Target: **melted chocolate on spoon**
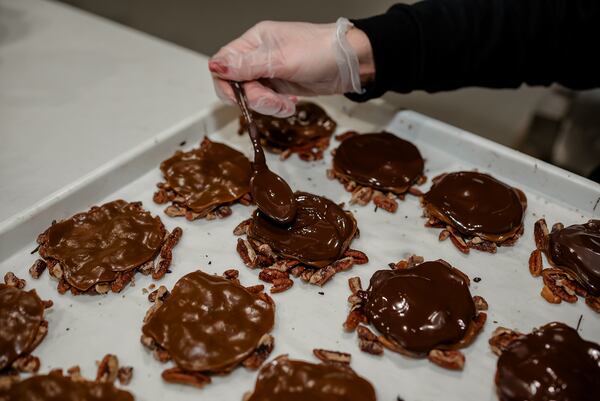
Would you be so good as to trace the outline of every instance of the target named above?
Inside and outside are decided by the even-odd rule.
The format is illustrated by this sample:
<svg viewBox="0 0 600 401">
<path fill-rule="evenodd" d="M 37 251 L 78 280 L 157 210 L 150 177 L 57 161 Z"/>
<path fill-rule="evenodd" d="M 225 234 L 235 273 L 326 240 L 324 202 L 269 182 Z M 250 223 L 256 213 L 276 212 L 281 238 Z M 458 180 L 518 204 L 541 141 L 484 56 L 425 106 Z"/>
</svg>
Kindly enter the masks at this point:
<svg viewBox="0 0 600 401">
<path fill-rule="evenodd" d="M 274 173 L 268 168 L 263 150 L 259 140 L 259 134 L 247 107 L 247 101 L 241 85 L 237 82 L 232 82 L 231 85 L 236 96 L 237 102 L 248 125 L 248 129 L 254 150 L 253 175 L 250 182 L 252 196 L 257 206 L 263 213 L 276 222 L 282 224 L 288 224 L 292 222 L 296 215 L 296 206 L 294 202 L 293 193 L 290 187 L 281 177 Z"/>
<path fill-rule="evenodd" d="M 247 401 L 376 401 L 374 388 L 367 380 L 358 375 L 349 367 L 327 364 L 316 364 L 279 357 L 262 368 L 258 376 L 255 389 Z"/>
<path fill-rule="evenodd" d="M 423 263 L 413 268 L 397 270 L 379 270 L 372 276 L 364 309 L 369 322 L 387 338 L 391 339 L 403 348 L 418 355 L 422 355 L 439 346 L 457 344 L 464 338 L 472 321 L 476 314 L 475 305 L 463 275 L 444 261 L 433 261 Z"/>
<path fill-rule="evenodd" d="M 521 339 L 515 340 L 500 356 L 497 363 L 496 383 L 500 401 L 600 401 L 600 345 L 583 340 L 574 329 L 562 323 L 554 322 L 544 326 Z"/>
<path fill-rule="evenodd" d="M 600 220 L 590 220 L 589 222 L 579 225 L 572 225 L 559 230 L 555 230 L 550 234 L 548 247 L 549 251 L 549 257 L 552 264 L 567 271 L 573 275 L 578 281 L 585 288 L 594 296 L 600 295 Z"/>
<path fill-rule="evenodd" d="M 460 232 L 467 235 L 477 235 L 488 240 L 501 242 L 512 237 L 521 228 L 526 202 L 525 196 L 522 192 L 499 181 L 487 174 L 466 171 L 447 174 L 437 181 L 423 197 L 424 204 L 430 214 L 442 221 L 454 227 Z"/>
</svg>

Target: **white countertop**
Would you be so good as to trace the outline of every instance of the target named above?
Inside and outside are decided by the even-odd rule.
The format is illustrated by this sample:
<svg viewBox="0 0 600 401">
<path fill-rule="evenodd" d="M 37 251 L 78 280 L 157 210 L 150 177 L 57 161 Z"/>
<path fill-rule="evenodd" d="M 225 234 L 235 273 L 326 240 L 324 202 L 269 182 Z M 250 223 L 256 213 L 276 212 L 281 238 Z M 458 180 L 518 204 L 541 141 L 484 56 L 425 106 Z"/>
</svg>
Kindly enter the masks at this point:
<svg viewBox="0 0 600 401">
<path fill-rule="evenodd" d="M 46 198 L 59 189 L 97 168 L 141 142 L 174 125 L 216 101 L 206 63 L 206 57 L 62 4 L 39 0 L 0 0 L 0 222 Z"/>
</svg>

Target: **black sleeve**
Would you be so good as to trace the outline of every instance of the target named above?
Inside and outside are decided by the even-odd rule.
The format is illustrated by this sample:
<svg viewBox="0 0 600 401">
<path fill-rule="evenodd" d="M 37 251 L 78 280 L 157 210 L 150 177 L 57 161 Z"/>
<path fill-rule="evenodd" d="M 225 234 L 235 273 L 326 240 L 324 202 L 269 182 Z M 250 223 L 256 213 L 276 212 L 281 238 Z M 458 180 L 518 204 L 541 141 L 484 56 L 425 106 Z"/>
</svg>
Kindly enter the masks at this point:
<svg viewBox="0 0 600 401">
<path fill-rule="evenodd" d="M 497 88 L 515 88 L 524 83 L 531 85 L 548 85 L 555 83 L 574 89 L 600 87 L 600 5 L 600 0 L 427 0 L 411 5 L 400 4 L 392 6 L 386 14 L 351 21 L 369 37 L 373 50 L 377 76 L 362 95 L 348 94 L 351 99 L 361 101 L 380 96 L 389 90 L 405 93 L 415 90 L 434 92 L 473 86 Z"/>
</svg>

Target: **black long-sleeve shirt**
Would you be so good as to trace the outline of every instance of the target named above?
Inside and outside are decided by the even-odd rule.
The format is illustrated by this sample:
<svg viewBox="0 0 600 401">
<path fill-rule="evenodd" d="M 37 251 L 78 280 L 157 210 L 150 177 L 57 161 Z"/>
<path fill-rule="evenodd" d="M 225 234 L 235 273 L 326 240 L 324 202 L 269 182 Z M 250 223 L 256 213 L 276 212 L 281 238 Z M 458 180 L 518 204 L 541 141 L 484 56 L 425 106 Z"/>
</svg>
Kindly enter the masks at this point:
<svg viewBox="0 0 600 401">
<path fill-rule="evenodd" d="M 391 7 L 385 14 L 351 21 L 366 33 L 372 45 L 376 70 L 375 80 L 368 85 L 363 95 L 349 94 L 350 99 L 361 101 L 380 96 L 389 90 L 405 93 L 415 90 L 434 92 L 473 86 L 497 88 L 515 88 L 522 84 L 546 86 L 555 83 L 574 89 L 586 89 L 600 86 L 600 0 L 425 0 L 413 5 L 398 4 Z"/>
</svg>

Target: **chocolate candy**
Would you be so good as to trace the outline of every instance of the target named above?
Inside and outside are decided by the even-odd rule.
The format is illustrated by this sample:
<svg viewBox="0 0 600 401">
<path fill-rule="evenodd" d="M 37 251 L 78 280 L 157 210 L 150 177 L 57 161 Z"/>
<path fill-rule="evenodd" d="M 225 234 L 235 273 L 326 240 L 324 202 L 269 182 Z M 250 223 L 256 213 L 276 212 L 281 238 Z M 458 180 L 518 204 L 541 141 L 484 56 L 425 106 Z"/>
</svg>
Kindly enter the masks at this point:
<svg viewBox="0 0 600 401">
<path fill-rule="evenodd" d="M 9 368 L 14 361 L 21 356 L 32 351 L 36 344 L 36 339 L 41 325 L 44 320 L 44 305 L 35 290 L 26 291 L 13 287 L 4 284 L 0 284 L 0 371 L 5 368 Z"/>
<path fill-rule="evenodd" d="M 297 209 L 296 217 L 292 223 L 287 225 L 276 224 L 259 211 L 254 212 L 248 231 L 248 237 L 263 243 L 268 244 L 277 254 L 298 260 L 305 264 L 316 267 L 324 267 L 339 259 L 347 249 L 357 230 L 357 224 L 354 218 L 335 203 L 323 197 L 304 192 L 296 192 L 294 196 Z"/>
<path fill-rule="evenodd" d="M 43 233 L 37 241 L 41 244 L 39 252 L 42 257 L 59 262 L 64 280 L 70 285 L 81 291 L 86 291 L 99 283 L 109 283 L 115 281 L 120 273 L 131 271 L 154 259 L 162 247 L 166 230 L 160 219 L 143 210 L 140 203 L 129 203 L 123 200 L 117 200 L 98 207 L 91 208 L 88 212 L 80 213 L 54 224 Z"/>
<path fill-rule="evenodd" d="M 600 345 L 583 340 L 574 329 L 562 323 L 554 322 L 546 325 L 526 336 L 515 340 L 501 354 L 497 363 L 496 383 L 498 395 L 501 401 L 591 401 L 600 399 Z"/>
<path fill-rule="evenodd" d="M 302 361 L 290 360 L 285 357 L 279 357 L 263 367 L 259 373 L 254 391 L 246 401 L 349 401 L 376 401 L 376 396 L 373 386 L 365 379 L 358 375 L 350 368 L 346 366 L 327 364 L 314 364 Z"/>
<path fill-rule="evenodd" d="M 274 306 L 237 284 L 218 276 L 213 276 L 199 271 L 195 271 L 184 276 L 176 283 L 170 295 L 161 306 L 151 313 L 142 328 L 143 335 L 151 338 L 169 354 L 178 367 L 187 371 L 210 372 L 223 372 L 235 367 L 255 351 L 262 337 L 272 330 L 274 323 Z"/>
<path fill-rule="evenodd" d="M 514 237 L 522 228 L 522 224 L 526 203 L 525 195 L 519 190 L 502 183 L 489 175 L 476 172 L 457 172 L 443 175 L 436 180 L 430 190 L 423 197 L 423 204 L 428 214 L 453 227 L 461 233 L 466 235 L 479 237 L 494 242 L 502 242 Z"/>
<path fill-rule="evenodd" d="M 229 204 L 249 193 L 250 189 L 251 166 L 249 160 L 240 152 L 224 144 L 218 143 L 205 139 L 199 148 L 184 152 L 178 152 L 173 156 L 161 163 L 160 168 L 166 180 L 166 188 L 175 192 L 176 196 L 174 202 L 192 211 L 205 214 L 219 206 Z"/>
<path fill-rule="evenodd" d="M 547 255 L 554 266 L 564 269 L 574 277 L 591 294 L 595 296 L 600 295 L 600 220 L 591 220 L 585 224 L 573 225 L 560 229 L 551 231 L 549 238 Z"/>
<path fill-rule="evenodd" d="M 411 143 L 387 132 L 380 132 L 353 136 L 343 141 L 337 149 L 333 159 L 334 173 L 350 181 L 380 190 L 401 194 L 405 192 L 423 175 L 424 161 L 418 149 Z"/>
<path fill-rule="evenodd" d="M 321 107 L 313 103 L 307 102 L 299 102 L 296 106 L 296 113 L 290 117 L 284 118 L 277 118 L 256 113 L 252 113 L 252 118 L 256 124 L 264 144 L 267 148 L 280 151 L 291 148 L 306 146 L 322 138 L 329 138 L 335 130 L 336 124 Z M 247 125 L 242 117 L 240 120 L 240 132 L 246 131 Z"/>
<path fill-rule="evenodd" d="M 476 315 L 476 309 L 464 275 L 444 261 L 425 262 L 413 268 L 393 270 L 382 270 L 375 272 L 371 279 L 364 308 L 364 312 L 369 322 L 386 337 L 407 351 L 416 355 L 426 355 L 430 350 L 442 347 L 450 347 L 461 342 L 468 332 L 471 324 Z"/>
<path fill-rule="evenodd" d="M 118 389 L 111 383 L 103 383 L 79 380 L 75 381 L 58 373 L 53 373 L 46 375 L 37 375 L 12 385 L 8 391 L 4 396 L 0 395 L 0 399 L 7 401 L 23 401 L 27 400 L 44 401 L 134 401 L 134 397 L 129 392 Z"/>
</svg>

